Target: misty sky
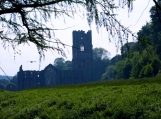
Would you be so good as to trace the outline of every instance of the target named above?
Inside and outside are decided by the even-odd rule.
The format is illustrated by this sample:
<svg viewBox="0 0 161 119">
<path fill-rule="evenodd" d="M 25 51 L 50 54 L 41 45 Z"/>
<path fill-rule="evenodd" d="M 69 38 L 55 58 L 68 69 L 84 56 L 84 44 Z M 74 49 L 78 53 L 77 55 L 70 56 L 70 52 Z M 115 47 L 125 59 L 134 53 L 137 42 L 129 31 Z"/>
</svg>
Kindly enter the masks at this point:
<svg viewBox="0 0 161 119">
<path fill-rule="evenodd" d="M 86 18 L 82 18 L 79 16 L 75 16 L 75 19 L 65 18 L 65 22 L 63 18 L 56 19 L 58 20 L 53 19 L 54 28 L 58 29 L 62 29 L 67 28 L 69 29 L 55 31 L 55 37 L 60 39 L 62 42 L 71 46 L 72 46 L 72 31 L 75 30 L 83 30 L 87 32 L 88 30 L 92 30 L 92 38 L 93 48 L 98 47 L 102 47 L 104 48 L 111 53 L 110 57 L 112 58 L 112 57 L 121 52 L 117 52 L 116 48 L 114 43 L 109 43 L 108 38 L 107 32 L 104 28 L 100 28 L 99 33 L 97 32 L 96 27 L 93 23 L 91 27 L 88 26 Z M 30 46 L 28 45 L 21 45 L 17 48 L 21 50 L 21 55 L 16 55 L 15 60 L 14 59 L 14 54 L 12 49 L 7 49 L 5 50 L 1 44 L 0 46 L 0 65 L 6 73 L 7 75 L 12 76 L 16 74 L 18 71 L 21 64 L 24 71 L 25 70 L 39 70 L 39 54 L 38 54 L 36 46 L 34 46 L 31 42 Z M 128 10 L 126 8 L 124 9 L 119 9 L 117 12 L 118 16 L 117 17 L 122 24 L 130 28 L 130 30 L 136 33 L 140 30 L 143 25 L 150 21 L 149 12 L 150 9 L 154 4 L 152 0 L 150 0 L 149 6 L 147 0 L 136 0 L 134 3 L 134 8 L 132 12 L 128 14 Z M 45 58 L 46 59 L 41 62 L 41 68 L 40 70 L 44 69 L 49 63 L 53 64 L 55 58 L 60 57 L 62 56 L 60 55 L 59 55 L 55 52 L 47 51 L 49 52 L 45 52 Z M 72 60 L 72 51 L 71 47 L 67 47 L 63 50 L 65 50 L 67 57 L 65 60 Z M 27 61 L 36 61 L 36 63 L 31 63 Z M 4 75 L 4 74 L 0 69 L 0 75 Z M 143 15 L 141 16 L 141 17 L 139 21 L 138 20 L 141 14 Z M 142 13 L 143 11 L 145 12 L 143 14 Z M 146 7 L 145 11 L 144 10 Z"/>
</svg>

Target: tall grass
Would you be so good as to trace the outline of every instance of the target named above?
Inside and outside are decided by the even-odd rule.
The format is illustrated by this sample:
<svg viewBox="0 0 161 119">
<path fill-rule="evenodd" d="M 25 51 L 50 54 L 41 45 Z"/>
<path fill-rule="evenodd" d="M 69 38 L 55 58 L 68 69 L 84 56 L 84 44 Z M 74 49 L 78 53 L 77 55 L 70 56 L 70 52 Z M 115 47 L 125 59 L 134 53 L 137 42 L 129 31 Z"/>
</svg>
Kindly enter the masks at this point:
<svg viewBox="0 0 161 119">
<path fill-rule="evenodd" d="M 25 90 L 18 92 L 11 92 L 3 90 L 0 91 L 0 119 L 44 119 L 77 119 L 75 118 L 82 119 L 88 119 L 99 118 L 103 119 L 106 118 L 117 119 L 150 118 L 154 118 L 159 119 L 161 116 L 161 74 L 153 78 L 138 79 L 122 80 L 118 80 L 104 81 L 92 83 L 77 85 L 73 85 L 53 87 L 38 88 Z"/>
</svg>

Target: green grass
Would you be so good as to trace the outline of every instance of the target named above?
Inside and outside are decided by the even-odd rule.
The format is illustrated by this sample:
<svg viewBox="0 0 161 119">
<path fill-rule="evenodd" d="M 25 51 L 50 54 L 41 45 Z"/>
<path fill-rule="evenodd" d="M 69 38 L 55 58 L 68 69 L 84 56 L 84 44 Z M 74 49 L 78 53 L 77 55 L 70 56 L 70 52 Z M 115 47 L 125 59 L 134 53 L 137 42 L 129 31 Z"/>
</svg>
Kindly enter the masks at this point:
<svg viewBox="0 0 161 119">
<path fill-rule="evenodd" d="M 11 92 L 3 90 L 0 91 L 0 119 L 60 119 L 102 119 L 106 118 L 115 119 L 138 119 L 136 118 L 143 119 L 160 119 L 161 115 L 161 76 L 160 74 L 157 76 L 152 78 L 138 79 L 124 80 L 104 81 L 79 85 L 74 85 L 54 87 L 49 87 L 33 89 L 28 89 L 23 91 L 17 92 Z"/>
</svg>

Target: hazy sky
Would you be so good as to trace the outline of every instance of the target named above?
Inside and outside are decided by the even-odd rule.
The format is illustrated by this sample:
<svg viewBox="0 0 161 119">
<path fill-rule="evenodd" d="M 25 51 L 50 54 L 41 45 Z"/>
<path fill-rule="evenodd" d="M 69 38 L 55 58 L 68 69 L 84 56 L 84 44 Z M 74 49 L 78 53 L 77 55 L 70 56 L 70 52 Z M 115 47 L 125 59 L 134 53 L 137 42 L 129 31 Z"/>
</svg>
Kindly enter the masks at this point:
<svg viewBox="0 0 161 119">
<path fill-rule="evenodd" d="M 91 27 L 88 26 L 86 18 L 82 18 L 76 15 L 75 19 L 66 18 L 64 22 L 63 18 L 56 19 L 58 20 L 53 19 L 53 23 L 55 28 L 60 29 L 71 27 L 71 28 L 64 30 L 55 31 L 55 37 L 60 39 L 62 42 L 71 46 L 72 46 L 72 31 L 75 30 L 83 30 L 87 32 L 87 31 L 91 29 L 92 31 L 92 38 L 93 48 L 98 47 L 102 47 L 104 48 L 111 53 L 111 58 L 120 52 L 116 52 L 116 48 L 114 43 L 109 43 L 108 38 L 107 32 L 104 28 L 100 28 L 99 33 L 96 31 L 96 27 L 93 23 Z M 37 48 L 32 44 L 29 45 L 31 46 L 25 45 L 21 45 L 17 48 L 21 49 L 21 55 L 16 55 L 15 61 L 14 58 L 14 54 L 12 50 L 13 49 L 7 49 L 5 50 L 0 44 L 0 65 L 6 73 L 7 75 L 12 76 L 16 74 L 19 70 L 20 65 L 22 65 L 23 70 L 39 70 L 39 55 L 37 51 Z M 150 21 L 149 12 L 150 9 L 154 4 L 152 0 L 150 0 L 149 6 L 147 0 L 136 0 L 134 3 L 134 7 L 133 11 L 129 14 L 127 9 L 119 9 L 117 12 L 118 16 L 117 17 L 121 22 L 125 26 L 131 28 L 129 29 L 135 33 L 137 33 L 146 22 Z M 53 64 L 55 58 L 60 57 L 62 56 L 57 54 L 57 52 L 51 52 L 49 51 L 45 53 L 45 58 L 46 59 L 41 62 L 41 68 L 40 70 L 44 69 L 49 63 Z M 65 50 L 67 57 L 65 60 L 72 60 L 72 51 L 71 47 L 67 47 L 63 50 Z M 36 63 L 30 63 L 27 61 L 36 61 Z M 4 74 L 0 69 L 0 75 L 4 75 Z M 141 14 L 142 16 L 138 22 L 138 20 Z M 142 15 L 143 11 L 145 12 Z M 144 10 L 146 7 L 145 11 Z"/>
</svg>

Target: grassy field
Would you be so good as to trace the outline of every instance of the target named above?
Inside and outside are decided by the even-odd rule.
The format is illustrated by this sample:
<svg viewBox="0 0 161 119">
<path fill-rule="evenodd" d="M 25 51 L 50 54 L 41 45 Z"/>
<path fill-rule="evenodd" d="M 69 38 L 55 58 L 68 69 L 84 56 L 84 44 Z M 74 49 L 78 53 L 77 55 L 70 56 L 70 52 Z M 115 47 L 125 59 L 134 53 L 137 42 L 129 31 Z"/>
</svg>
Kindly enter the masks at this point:
<svg viewBox="0 0 161 119">
<path fill-rule="evenodd" d="M 55 87 L 50 87 L 35 89 L 30 89 L 18 92 L 12 92 L 1 90 L 0 93 L 0 119 L 105 119 L 139 119 L 161 119 L 161 75 L 159 75 L 154 78 L 140 79 L 125 80 L 105 81 L 99 82 L 80 85 L 63 86 Z"/>
</svg>

